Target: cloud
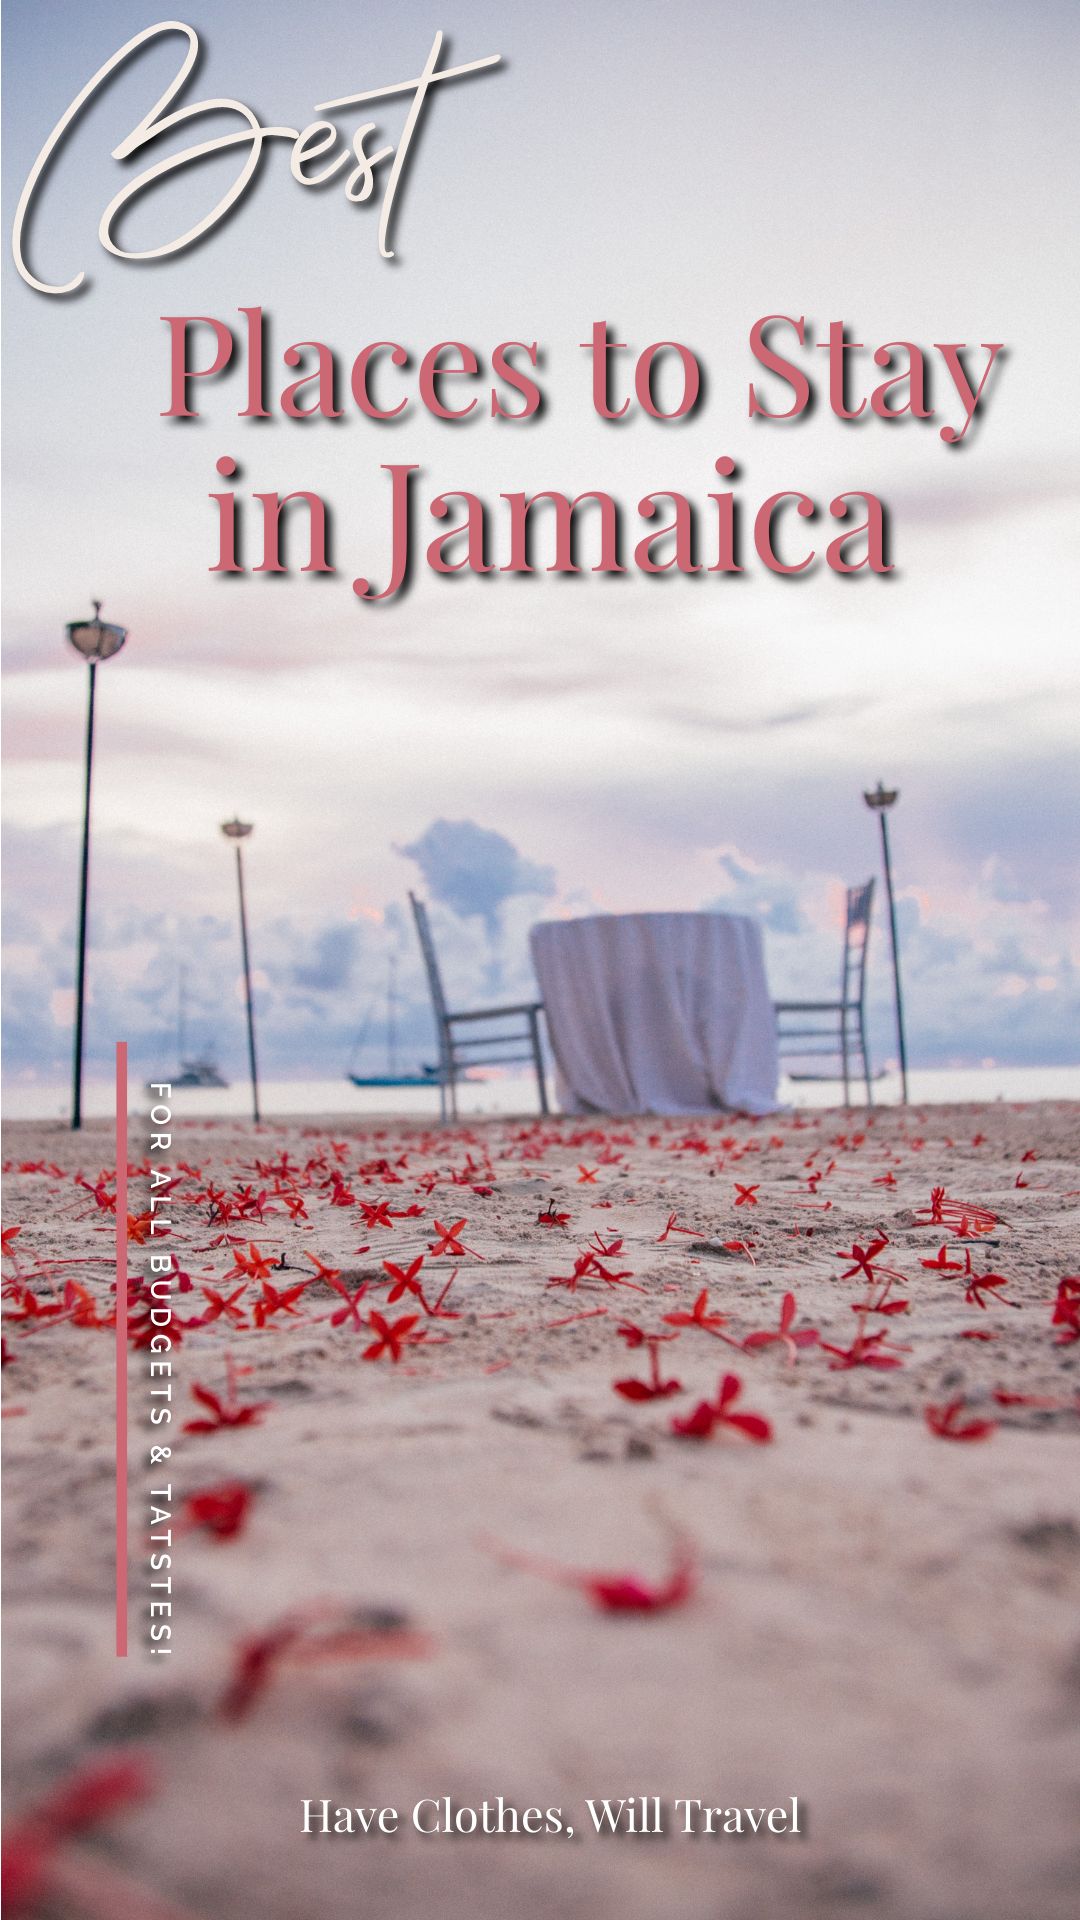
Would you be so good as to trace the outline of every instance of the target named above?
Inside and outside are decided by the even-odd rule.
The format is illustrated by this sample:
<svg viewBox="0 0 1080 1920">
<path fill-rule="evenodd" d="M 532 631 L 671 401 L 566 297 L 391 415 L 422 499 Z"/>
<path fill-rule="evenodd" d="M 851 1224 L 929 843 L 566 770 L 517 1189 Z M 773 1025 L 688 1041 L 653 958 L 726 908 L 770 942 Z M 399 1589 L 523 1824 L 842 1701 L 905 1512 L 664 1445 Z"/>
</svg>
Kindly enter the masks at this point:
<svg viewBox="0 0 1080 1920">
<path fill-rule="evenodd" d="M 671 723 L 685 729 L 737 735 L 763 735 L 789 728 L 812 727 L 837 721 L 849 721 L 870 710 L 873 703 L 862 695 L 845 695 L 829 699 L 804 701 L 796 706 L 739 715 L 715 710 L 700 700 L 694 705 L 671 702 L 656 709 Z"/>
<path fill-rule="evenodd" d="M 337 991 L 350 983 L 358 942 L 355 926 L 329 926 L 317 938 L 311 961 L 297 963 L 293 970 L 293 980 L 297 986 L 317 991 Z"/>
<path fill-rule="evenodd" d="M 808 924 L 799 897 L 799 887 L 791 876 L 776 868 L 766 869 L 746 864 L 745 857 L 730 847 L 720 849 L 717 858 L 723 881 L 723 896 L 709 904 L 719 910 L 745 913 L 760 920 L 766 929 L 778 934 L 798 935 Z"/>
<path fill-rule="evenodd" d="M 980 484 L 960 485 L 954 473 L 933 486 L 893 488 L 890 504 L 904 523 L 922 523 L 936 529 L 966 523 L 983 524 L 991 518 L 1020 517 L 1072 505 L 1080 492 L 1080 484 L 1072 467 L 1053 461 L 1034 462 L 1029 460 L 1011 470 L 1001 465 L 984 472 Z"/>
<path fill-rule="evenodd" d="M 462 916 L 481 916 L 491 937 L 495 937 L 499 909 L 513 896 L 528 895 L 550 897 L 555 891 L 554 869 L 527 861 L 504 835 L 466 820 L 453 822 L 441 819 L 432 823 L 415 843 L 398 850 L 417 863 L 431 896 Z"/>
</svg>

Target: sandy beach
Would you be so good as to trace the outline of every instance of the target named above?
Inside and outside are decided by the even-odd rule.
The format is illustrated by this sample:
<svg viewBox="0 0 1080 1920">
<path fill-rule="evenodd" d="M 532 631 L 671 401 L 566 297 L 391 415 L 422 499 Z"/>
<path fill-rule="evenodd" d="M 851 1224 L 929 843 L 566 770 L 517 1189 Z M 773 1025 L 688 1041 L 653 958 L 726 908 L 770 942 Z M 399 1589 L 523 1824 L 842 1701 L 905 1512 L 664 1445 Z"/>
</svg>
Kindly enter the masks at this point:
<svg viewBox="0 0 1080 1920">
<path fill-rule="evenodd" d="M 491 1121 L 445 1130 L 409 1122 L 182 1123 L 168 1157 L 170 1233 L 151 1245 L 174 1256 L 171 1424 L 154 1428 L 142 1283 L 151 1250 L 146 1122 L 131 1122 L 131 1654 L 114 1656 L 112 1129 L 10 1125 L 6 1145 L 5 1321 L 7 1797 L 17 1912 L 217 1920 L 504 1915 L 599 1920 L 781 1920 L 866 1913 L 892 1920 L 1063 1920 L 1075 1910 L 1080 1759 L 1080 1281 L 1080 1121 L 1076 1104 L 1002 1105 L 666 1121 Z M 449 1796 L 453 1808 L 560 1809 L 562 1829 L 537 1835 L 418 1833 L 411 1809 Z M 171 1485 L 171 1651 L 150 1653 L 150 1488 Z M 771 1810 L 798 1798 L 800 1832 L 684 1835 L 673 1802 Z M 50 1795 L 123 1754 L 135 1761 L 128 1792 L 67 1826 Z M 301 1833 L 302 1802 L 400 1810 L 401 1831 L 378 1835 Z M 586 1802 L 659 1795 L 663 1835 L 596 1834 Z"/>
</svg>

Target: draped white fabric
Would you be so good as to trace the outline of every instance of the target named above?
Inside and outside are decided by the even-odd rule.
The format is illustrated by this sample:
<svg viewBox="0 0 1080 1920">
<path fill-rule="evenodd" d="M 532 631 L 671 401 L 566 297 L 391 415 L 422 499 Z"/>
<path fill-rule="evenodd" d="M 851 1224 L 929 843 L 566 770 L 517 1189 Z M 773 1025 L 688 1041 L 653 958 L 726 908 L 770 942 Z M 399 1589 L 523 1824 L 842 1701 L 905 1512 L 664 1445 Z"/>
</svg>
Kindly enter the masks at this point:
<svg viewBox="0 0 1080 1920">
<path fill-rule="evenodd" d="M 766 980 L 760 925 L 746 916 L 721 913 L 646 913 L 543 922 L 532 928 L 531 947 L 557 1069 L 560 1104 L 566 1112 L 689 1114 L 725 1108 L 760 1114 L 776 1110 L 778 1067 L 775 1022 Z"/>
</svg>

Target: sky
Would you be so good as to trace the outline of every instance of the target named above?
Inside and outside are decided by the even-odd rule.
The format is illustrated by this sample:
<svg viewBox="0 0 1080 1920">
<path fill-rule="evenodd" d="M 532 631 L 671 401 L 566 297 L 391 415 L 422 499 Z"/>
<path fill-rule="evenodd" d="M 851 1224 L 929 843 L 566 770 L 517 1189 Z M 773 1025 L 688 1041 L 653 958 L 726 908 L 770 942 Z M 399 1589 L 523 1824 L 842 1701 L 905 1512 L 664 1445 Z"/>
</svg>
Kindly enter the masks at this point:
<svg viewBox="0 0 1080 1920">
<path fill-rule="evenodd" d="M 62 1081 L 70 1054 L 85 672 L 61 633 L 98 596 L 131 638 L 99 677 L 87 1062 L 104 1074 L 115 1037 L 129 1037 L 137 1072 L 173 1059 L 178 976 L 185 971 L 191 1035 L 239 1072 L 244 1048 L 232 861 L 217 825 L 236 812 L 255 823 L 246 862 L 264 1070 L 307 1078 L 340 1072 L 398 957 L 405 1046 L 429 1051 L 430 1028 L 405 899 L 418 882 L 431 900 L 452 990 L 465 1001 L 529 985 L 528 928 L 541 916 L 608 910 L 728 908 L 760 917 L 776 995 L 831 990 L 838 972 L 843 888 L 877 870 L 876 826 L 860 795 L 880 778 L 901 789 L 893 829 L 912 1056 L 918 1064 L 1074 1062 L 1080 1025 L 1077 794 L 1075 333 L 1075 8 L 1062 4 L 798 5 L 508 9 L 461 0 L 453 14 L 329 3 L 297 19 L 275 0 L 208 0 L 187 14 L 204 56 L 188 98 L 239 98 L 267 124 L 308 125 L 319 102 L 415 76 L 440 25 L 455 63 L 501 54 L 500 66 L 433 95 L 396 210 L 393 263 L 378 257 L 378 209 L 295 184 L 280 143 L 233 216 L 198 247 L 153 264 L 117 260 L 96 239 L 101 211 L 135 170 L 207 131 L 202 121 L 124 163 L 110 157 L 176 72 L 179 38 L 148 48 L 84 114 L 45 181 L 29 237 L 38 275 L 88 283 L 69 299 L 38 295 L 5 263 L 5 1075 Z M 746 513 L 779 488 L 876 491 L 890 506 L 894 571 L 889 577 L 643 576 L 418 576 L 407 596 L 362 608 L 349 589 L 356 572 L 385 581 L 390 548 L 385 462 L 417 462 L 420 494 L 604 487 L 629 505 L 654 488 L 705 501 L 726 454 Z M 959 447 L 938 434 L 958 409 L 939 370 L 932 421 L 835 420 L 822 390 L 808 418 L 785 423 L 748 419 L 751 325 L 768 313 L 806 315 L 817 339 L 838 319 L 865 345 L 854 380 L 868 392 L 869 350 L 888 341 L 1006 343 L 974 425 Z M 376 339 L 407 347 L 412 404 L 400 421 L 245 419 L 245 367 L 199 384 L 199 420 L 168 420 L 168 314 L 210 315 L 233 327 L 253 304 L 267 313 L 269 391 L 299 377 L 282 360 L 291 342 L 325 341 L 343 368 Z M 6 7 L 5 220 L 51 127 L 98 67 L 156 16 L 136 5 L 10 4 Z M 215 577 L 215 461 L 237 460 L 241 491 L 313 489 L 333 504 L 334 577 Z M 686 421 L 607 423 L 592 414 L 584 341 L 599 318 L 638 352 L 655 340 L 683 340 L 706 368 L 704 400 Z M 436 422 L 416 400 L 416 363 L 440 339 L 468 342 L 483 365 L 506 339 L 539 342 L 545 407 L 535 420 Z M 133 250 L 190 226 L 235 173 L 235 156 L 168 183 L 120 231 Z M 891 1053 L 886 945 L 879 921 L 870 965 L 875 1057 Z M 363 110 L 394 141 L 405 107 L 391 99 Z M 822 354 L 799 356 L 822 389 Z"/>
</svg>

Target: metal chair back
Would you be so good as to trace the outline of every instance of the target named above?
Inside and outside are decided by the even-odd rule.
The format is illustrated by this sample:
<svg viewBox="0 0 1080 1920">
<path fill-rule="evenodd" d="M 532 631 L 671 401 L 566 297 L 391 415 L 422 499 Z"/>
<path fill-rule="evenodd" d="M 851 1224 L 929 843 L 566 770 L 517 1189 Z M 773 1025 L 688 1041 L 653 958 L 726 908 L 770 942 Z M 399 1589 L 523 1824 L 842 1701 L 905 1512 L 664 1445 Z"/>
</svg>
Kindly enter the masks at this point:
<svg viewBox="0 0 1080 1920">
<path fill-rule="evenodd" d="M 445 1119 L 447 1086 L 453 1084 L 454 1072 L 447 1004 L 429 919 L 425 903 L 410 891 L 409 898 L 422 955 L 435 1017 L 440 1073 L 440 1112 Z"/>
<path fill-rule="evenodd" d="M 869 935 L 875 881 L 872 877 L 864 885 L 847 889 L 844 946 L 841 985 L 841 1000 L 844 1005 L 863 1007 Z"/>
<path fill-rule="evenodd" d="M 875 882 L 871 879 L 862 885 L 847 889 L 840 993 L 836 1002 L 804 1000 L 774 1002 L 780 1058 L 805 1060 L 821 1058 L 840 1059 L 840 1076 L 804 1070 L 791 1071 L 791 1078 L 799 1080 L 825 1080 L 839 1077 L 843 1083 L 845 1107 L 850 1104 L 852 1058 L 860 1057 L 868 1104 L 873 1105 L 870 1064 L 866 1034 L 865 995 L 869 933 Z"/>
<path fill-rule="evenodd" d="M 444 1022 L 448 1011 L 426 905 L 410 891 L 408 896 L 413 915 L 434 1009 L 440 1025 Z"/>
<path fill-rule="evenodd" d="M 437 1030 L 440 1062 L 439 1078 L 441 1118 L 457 1117 L 456 1090 L 458 1078 L 468 1078 L 468 1066 L 510 1064 L 529 1059 L 535 1068 L 541 1113 L 548 1113 L 539 1020 L 542 1004 L 534 1001 L 492 1007 L 453 1011 L 448 1008 L 426 905 L 410 891 L 409 898 L 427 977 Z M 483 1031 L 504 1026 L 510 1020 L 525 1024 L 526 1032 Z M 459 1038 L 457 1029 L 465 1027 L 474 1037 Z"/>
</svg>

